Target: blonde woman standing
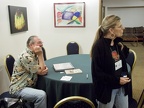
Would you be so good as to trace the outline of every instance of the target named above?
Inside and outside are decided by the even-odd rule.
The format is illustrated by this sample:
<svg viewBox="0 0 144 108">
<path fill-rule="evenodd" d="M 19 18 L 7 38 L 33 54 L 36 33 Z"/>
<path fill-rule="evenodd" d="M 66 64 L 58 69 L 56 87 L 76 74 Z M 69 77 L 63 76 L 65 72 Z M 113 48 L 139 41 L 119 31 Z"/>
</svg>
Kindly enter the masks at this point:
<svg viewBox="0 0 144 108">
<path fill-rule="evenodd" d="M 126 57 L 128 56 L 129 50 L 122 42 L 122 38 L 121 37 L 123 34 L 124 27 L 122 26 L 120 17 L 119 17 L 115 15 L 109 15 L 104 18 L 101 25 L 97 31 L 97 33 L 93 44 L 91 50 L 92 66 L 92 77 L 95 90 L 95 93 L 96 99 L 98 102 L 98 108 L 113 108 L 114 104 L 116 107 L 117 108 L 128 108 L 128 85 L 130 81 L 128 74 L 128 72 L 126 62 Z"/>
</svg>

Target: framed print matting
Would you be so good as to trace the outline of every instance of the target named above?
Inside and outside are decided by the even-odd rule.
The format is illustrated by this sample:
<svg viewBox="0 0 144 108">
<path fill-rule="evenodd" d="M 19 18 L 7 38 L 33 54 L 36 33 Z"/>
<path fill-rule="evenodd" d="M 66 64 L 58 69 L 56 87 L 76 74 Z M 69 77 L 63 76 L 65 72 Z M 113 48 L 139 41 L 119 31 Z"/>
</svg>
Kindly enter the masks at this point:
<svg viewBox="0 0 144 108">
<path fill-rule="evenodd" d="M 8 8 L 9 14 L 10 28 L 11 33 L 16 33 L 24 31 L 27 31 L 28 29 L 27 13 L 27 11 L 26 7 L 11 6 L 9 4 Z"/>
<path fill-rule="evenodd" d="M 54 26 L 57 27 L 85 27 L 85 2 L 77 2 L 73 3 L 54 3 Z"/>
</svg>

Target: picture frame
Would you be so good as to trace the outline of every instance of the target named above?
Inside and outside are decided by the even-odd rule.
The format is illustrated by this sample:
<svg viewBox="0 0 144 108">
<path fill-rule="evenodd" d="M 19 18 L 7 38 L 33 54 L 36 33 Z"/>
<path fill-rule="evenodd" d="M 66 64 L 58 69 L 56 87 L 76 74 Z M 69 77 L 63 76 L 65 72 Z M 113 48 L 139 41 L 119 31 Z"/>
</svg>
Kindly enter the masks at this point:
<svg viewBox="0 0 144 108">
<path fill-rule="evenodd" d="M 85 2 L 75 2 L 71 3 L 54 3 L 54 26 L 57 27 L 85 27 Z"/>
<path fill-rule="evenodd" d="M 27 12 L 27 8 L 25 7 L 14 6 L 8 5 L 9 18 L 10 26 L 10 30 L 11 34 L 21 32 L 29 30 L 28 29 L 28 25 Z"/>
</svg>

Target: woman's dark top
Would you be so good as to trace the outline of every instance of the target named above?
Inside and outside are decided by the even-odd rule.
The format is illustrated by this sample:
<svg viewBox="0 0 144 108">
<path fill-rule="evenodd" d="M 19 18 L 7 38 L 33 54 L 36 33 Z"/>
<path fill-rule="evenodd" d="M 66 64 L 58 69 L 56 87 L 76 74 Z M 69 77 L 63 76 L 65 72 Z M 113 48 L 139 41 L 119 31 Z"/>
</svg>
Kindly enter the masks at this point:
<svg viewBox="0 0 144 108">
<path fill-rule="evenodd" d="M 92 76 L 95 92 L 96 99 L 101 102 L 105 104 L 111 101 L 111 94 L 113 89 L 119 88 L 122 86 L 118 83 L 120 83 L 120 75 L 116 75 L 115 72 L 115 61 L 112 57 L 112 51 L 110 46 L 111 40 L 112 39 L 105 38 L 101 38 L 98 40 L 97 41 L 92 50 L 92 62 L 91 66 L 92 70 Z M 126 62 L 126 57 L 127 57 L 129 52 L 129 48 L 127 48 L 124 44 L 123 50 L 121 50 L 121 46 L 117 43 L 122 42 L 122 39 L 120 38 L 116 38 L 114 41 L 114 46 L 117 46 L 114 48 L 117 48 L 119 54 L 122 61 L 122 65 L 121 72 L 125 72 L 125 73 L 128 77 L 128 72 Z M 123 85 L 125 90 L 125 95 L 129 94 L 128 93 L 128 84 L 124 84 L 126 85 Z"/>
</svg>

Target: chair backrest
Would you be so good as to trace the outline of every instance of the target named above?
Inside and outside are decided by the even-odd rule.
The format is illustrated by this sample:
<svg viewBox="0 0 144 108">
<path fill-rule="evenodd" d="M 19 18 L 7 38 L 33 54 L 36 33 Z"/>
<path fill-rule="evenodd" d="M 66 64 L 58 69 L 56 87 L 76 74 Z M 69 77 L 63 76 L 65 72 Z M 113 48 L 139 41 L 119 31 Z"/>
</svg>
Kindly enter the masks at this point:
<svg viewBox="0 0 144 108">
<path fill-rule="evenodd" d="M 87 98 L 86 97 L 78 96 L 69 96 L 71 97 L 67 97 L 61 100 L 57 103 L 56 104 L 54 107 L 55 108 L 95 108 L 95 106 L 93 102 Z"/>
<path fill-rule="evenodd" d="M 137 57 L 135 51 L 131 49 L 129 50 L 129 54 L 127 58 L 126 57 L 126 62 L 130 65 L 131 69 L 131 73 L 132 72 L 136 62 Z"/>
<path fill-rule="evenodd" d="M 132 72 L 134 68 L 136 61 L 136 57 L 137 59 L 135 51 L 131 49 L 129 51 L 128 57 L 126 58 L 126 62 L 130 65 L 131 69 L 130 74 L 129 72 L 129 76 L 131 80 L 131 82 L 130 82 L 128 87 L 129 91 L 128 95 L 129 99 L 130 100 L 128 101 L 133 100 L 133 93 L 132 89 L 133 91 L 132 86 Z M 129 103 L 131 103 L 130 101 Z"/>
<path fill-rule="evenodd" d="M 68 43 L 67 46 L 67 55 L 74 54 L 79 54 L 79 46 L 77 42 L 72 41 Z"/>
<path fill-rule="evenodd" d="M 14 67 L 15 58 L 11 55 L 9 54 L 5 57 L 4 62 L 5 68 L 9 78 L 9 80 L 11 80 L 11 76 L 13 71 L 13 65 Z"/>
<path fill-rule="evenodd" d="M 46 56 L 46 52 L 44 47 L 42 47 L 43 54 L 44 60 L 44 61 L 47 60 Z"/>
</svg>

